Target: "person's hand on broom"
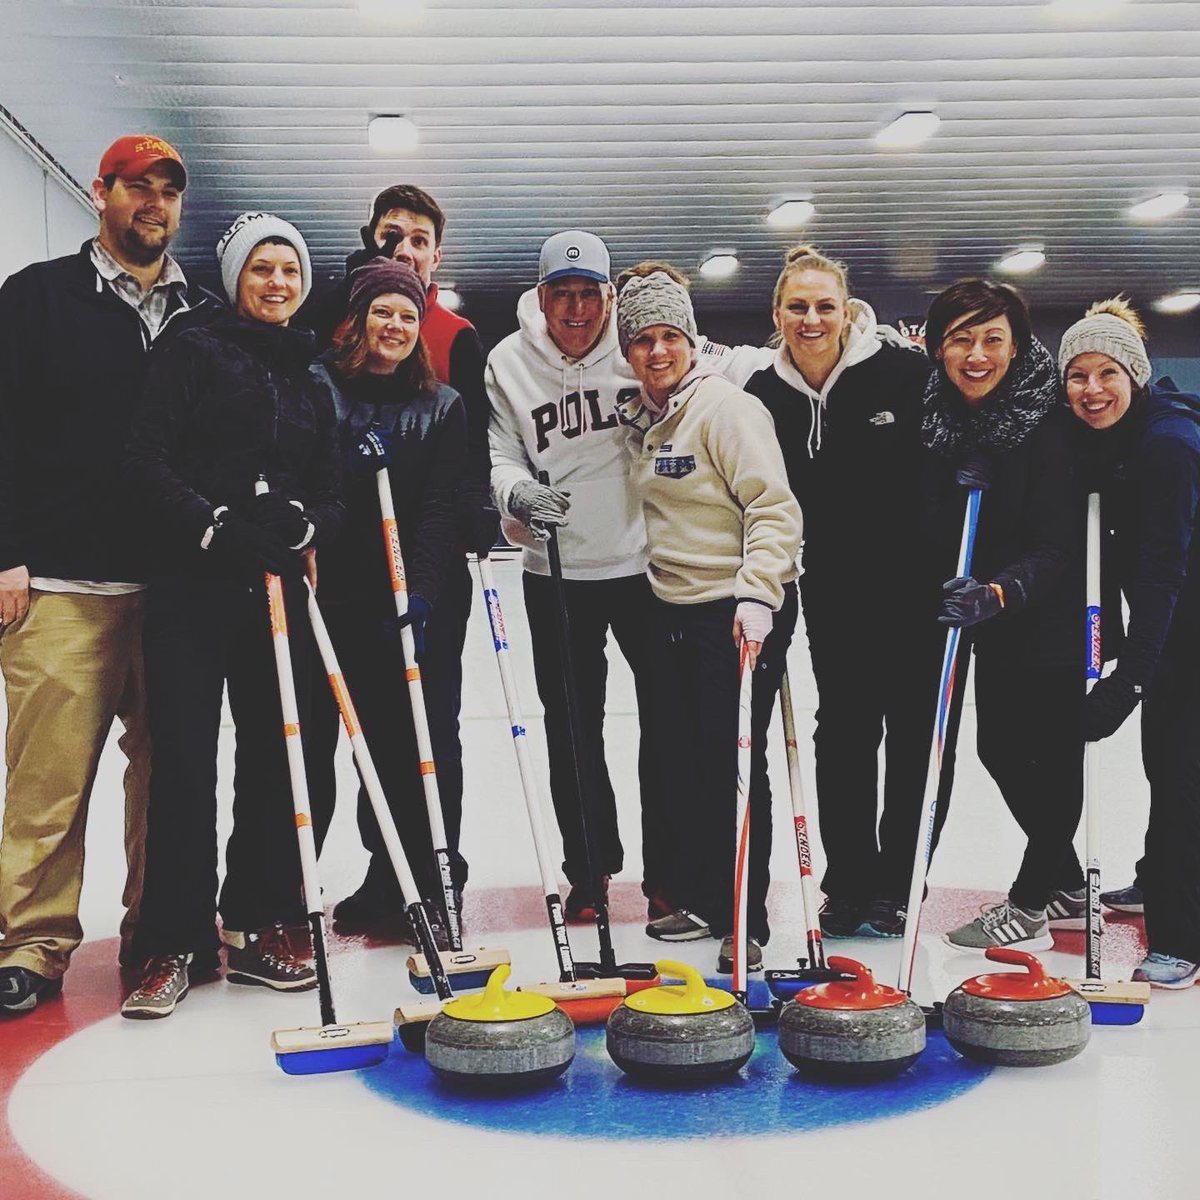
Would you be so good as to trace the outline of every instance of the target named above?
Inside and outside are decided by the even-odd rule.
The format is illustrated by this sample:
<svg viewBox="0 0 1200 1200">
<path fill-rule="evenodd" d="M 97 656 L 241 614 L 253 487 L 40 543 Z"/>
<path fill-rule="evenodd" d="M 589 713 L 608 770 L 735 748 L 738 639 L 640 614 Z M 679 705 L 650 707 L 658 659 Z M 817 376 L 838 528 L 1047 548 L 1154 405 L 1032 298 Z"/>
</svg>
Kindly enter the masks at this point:
<svg viewBox="0 0 1200 1200">
<path fill-rule="evenodd" d="M 742 639 L 746 641 L 749 669 L 754 670 L 763 643 L 770 634 L 773 624 L 773 610 L 762 601 L 750 599 L 739 601 L 735 612 L 732 632 L 735 645 L 740 645 Z"/>
</svg>

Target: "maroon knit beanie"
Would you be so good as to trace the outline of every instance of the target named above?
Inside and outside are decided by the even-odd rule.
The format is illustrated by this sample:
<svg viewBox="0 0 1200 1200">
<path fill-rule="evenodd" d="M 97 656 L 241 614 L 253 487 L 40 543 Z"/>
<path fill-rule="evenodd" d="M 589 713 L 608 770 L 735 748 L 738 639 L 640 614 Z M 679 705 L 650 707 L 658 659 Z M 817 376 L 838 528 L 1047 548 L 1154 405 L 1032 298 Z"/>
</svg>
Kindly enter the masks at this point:
<svg viewBox="0 0 1200 1200">
<path fill-rule="evenodd" d="M 350 299 L 350 311 L 357 311 L 381 295 L 398 294 L 409 298 L 417 308 L 420 320 L 424 319 L 426 307 L 426 287 L 418 275 L 408 264 L 381 257 L 375 257 L 353 271 L 351 276 Z"/>
</svg>

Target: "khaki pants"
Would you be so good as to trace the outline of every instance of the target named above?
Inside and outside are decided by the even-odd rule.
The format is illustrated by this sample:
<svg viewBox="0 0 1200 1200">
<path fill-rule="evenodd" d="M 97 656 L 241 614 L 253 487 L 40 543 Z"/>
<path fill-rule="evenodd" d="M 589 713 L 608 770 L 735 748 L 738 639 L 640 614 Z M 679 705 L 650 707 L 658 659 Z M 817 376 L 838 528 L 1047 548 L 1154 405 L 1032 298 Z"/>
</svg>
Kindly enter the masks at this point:
<svg viewBox="0 0 1200 1200">
<path fill-rule="evenodd" d="M 27 616 L 0 634 L 0 672 L 4 677 L 8 718 L 6 744 L 7 783 L 0 856 L 0 966 L 22 966 L 51 978 L 62 975 L 83 934 L 77 913 L 84 865 L 84 842 L 88 805 L 101 753 L 115 716 L 126 729 L 119 743 L 129 763 L 124 776 L 127 877 L 123 898 L 126 914 L 121 928 L 123 943 L 130 937 L 141 897 L 150 760 L 141 642 L 143 594 L 103 596 L 32 591 Z"/>
</svg>

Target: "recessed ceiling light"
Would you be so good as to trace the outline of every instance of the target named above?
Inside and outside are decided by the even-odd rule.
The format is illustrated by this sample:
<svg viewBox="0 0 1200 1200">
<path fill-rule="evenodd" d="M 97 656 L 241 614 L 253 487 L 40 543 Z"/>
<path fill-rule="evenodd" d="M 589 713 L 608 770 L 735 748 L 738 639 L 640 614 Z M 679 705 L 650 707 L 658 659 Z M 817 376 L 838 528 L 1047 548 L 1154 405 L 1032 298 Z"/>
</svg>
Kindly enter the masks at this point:
<svg viewBox="0 0 1200 1200">
<path fill-rule="evenodd" d="M 782 228 L 796 228 L 803 225 L 815 215 L 815 206 L 808 200 L 788 200 L 782 202 L 769 213 L 766 219 L 769 225 Z"/>
<path fill-rule="evenodd" d="M 740 264 L 736 254 L 729 252 L 719 252 L 711 255 L 700 264 L 699 271 L 705 277 L 711 279 L 725 279 L 731 277 L 737 270 Z"/>
<path fill-rule="evenodd" d="M 405 154 L 415 150 L 419 142 L 419 130 L 411 119 L 398 115 L 380 115 L 371 118 L 368 127 L 368 138 L 371 149 L 380 153 Z"/>
<path fill-rule="evenodd" d="M 996 264 L 996 269 L 1002 272 L 1012 274 L 1027 274 L 1038 270 L 1045 264 L 1046 258 L 1044 252 L 1039 249 L 1025 248 L 1008 255 Z"/>
<path fill-rule="evenodd" d="M 1191 312 L 1200 306 L 1200 292 L 1188 290 L 1166 295 L 1153 302 L 1154 309 L 1160 313 L 1176 315 Z"/>
<path fill-rule="evenodd" d="M 1167 191 L 1129 207 L 1127 215 L 1132 219 L 1140 221 L 1152 221 L 1164 219 L 1180 211 L 1188 205 L 1190 199 L 1185 191 Z"/>
<path fill-rule="evenodd" d="M 904 113 L 875 135 L 875 144 L 887 148 L 910 148 L 920 144 L 932 136 L 940 124 L 940 118 L 933 111 L 909 111 Z"/>
<path fill-rule="evenodd" d="M 454 312 L 458 311 L 462 305 L 462 296 L 455 288 L 449 286 L 445 287 L 439 287 L 437 298 L 438 304 L 447 309 Z"/>
</svg>

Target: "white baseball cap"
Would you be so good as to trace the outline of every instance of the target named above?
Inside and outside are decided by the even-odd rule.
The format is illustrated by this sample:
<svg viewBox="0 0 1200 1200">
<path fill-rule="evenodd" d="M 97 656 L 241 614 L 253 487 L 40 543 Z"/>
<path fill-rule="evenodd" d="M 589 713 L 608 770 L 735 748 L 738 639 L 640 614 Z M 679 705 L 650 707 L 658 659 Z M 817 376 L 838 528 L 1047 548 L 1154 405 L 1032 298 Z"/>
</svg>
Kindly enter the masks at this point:
<svg viewBox="0 0 1200 1200">
<path fill-rule="evenodd" d="M 568 230 L 553 235 L 545 241 L 541 249 L 539 263 L 539 283 L 545 283 L 565 276 L 576 275 L 606 283 L 610 281 L 610 256 L 605 243 L 597 236 L 586 231 Z"/>
</svg>

